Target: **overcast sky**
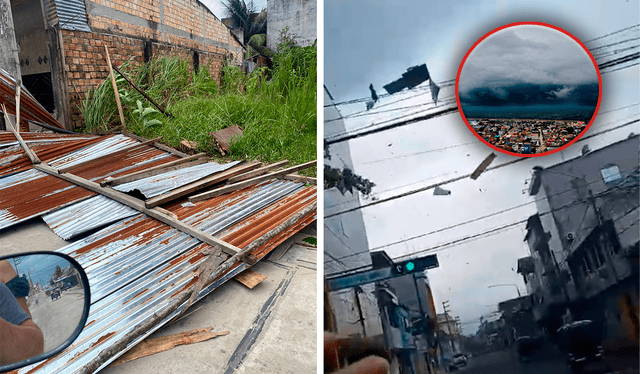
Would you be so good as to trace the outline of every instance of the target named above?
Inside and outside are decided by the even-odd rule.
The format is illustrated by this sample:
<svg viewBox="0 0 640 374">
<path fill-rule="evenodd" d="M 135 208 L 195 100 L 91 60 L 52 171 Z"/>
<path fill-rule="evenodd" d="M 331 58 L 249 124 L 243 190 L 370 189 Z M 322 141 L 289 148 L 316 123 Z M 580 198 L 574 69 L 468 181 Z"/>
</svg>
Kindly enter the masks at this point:
<svg viewBox="0 0 640 374">
<path fill-rule="evenodd" d="M 497 88 L 519 84 L 552 85 L 561 85 L 570 87 L 563 92 L 559 92 L 560 96 L 569 92 L 571 86 L 598 83 L 595 66 L 585 50 L 570 36 L 549 27 L 534 25 L 517 25 L 496 32 L 490 35 L 476 46 L 466 59 L 460 77 L 459 88 L 461 95 L 472 89 L 482 87 Z"/>
<path fill-rule="evenodd" d="M 398 78 L 410 66 L 426 63 L 433 78 L 438 82 L 454 79 L 461 61 L 468 49 L 487 32 L 512 22 L 533 21 L 556 25 L 585 41 L 640 23 L 638 1 L 591 2 L 575 1 L 562 2 L 486 1 L 439 2 L 405 1 L 403 7 L 394 1 L 380 2 L 325 0 L 325 83 L 336 102 L 368 97 L 371 82 L 381 95 L 382 86 Z M 640 131 L 636 124 L 575 145 L 565 151 L 544 157 L 536 157 L 512 166 L 485 173 L 476 181 L 468 179 L 444 186 L 452 195 L 435 197 L 432 190 L 362 209 L 370 248 L 385 249 L 393 257 L 417 253 L 433 247 L 525 219 L 537 211 L 532 197 L 526 194 L 533 166 L 545 166 L 578 156 L 583 145 L 596 149 Z M 469 131 L 458 113 L 351 140 L 350 145 L 355 172 L 375 182 L 372 198 L 362 200 L 363 205 L 417 188 L 472 172 L 492 150 L 481 142 Z M 475 333 L 480 316 L 488 316 L 502 300 L 517 297 L 517 287 L 524 293 L 525 286 L 520 275 L 515 272 L 518 258 L 530 255 L 524 240 L 524 223 L 491 235 L 479 237 L 454 246 L 443 247 L 437 252 L 441 267 L 428 271 L 437 310 L 442 312 L 442 301 L 449 301 L 451 311 L 465 323 L 464 333 Z M 638 113 L 639 90 L 638 85 L 638 66 L 603 75 L 603 97 L 599 115 L 586 135 L 619 124 Z M 426 82 L 416 90 L 382 98 L 368 113 L 363 102 L 338 106 L 344 116 L 353 115 L 345 121 L 346 130 L 353 130 L 411 113 L 435 111 Z M 439 105 L 450 103 L 454 95 L 453 86 L 442 86 Z M 465 225 L 461 223 L 512 208 L 508 213 L 499 214 Z M 513 160 L 513 156 L 499 154 L 493 165 Z M 512 284 L 516 286 L 488 287 L 495 284 Z M 612 112 L 602 113 L 625 106 L 629 108 Z M 461 225 L 453 229 L 444 229 L 454 225 Z"/>
<path fill-rule="evenodd" d="M 214 15 L 216 15 L 219 19 L 226 18 L 226 11 L 225 13 L 226 8 L 222 4 L 221 0 L 199 0 L 204 4 L 211 10 Z M 262 9 L 267 7 L 267 0 L 255 0 L 254 3 L 258 11 L 261 11 Z M 250 3 L 247 0 L 246 3 Z"/>
</svg>

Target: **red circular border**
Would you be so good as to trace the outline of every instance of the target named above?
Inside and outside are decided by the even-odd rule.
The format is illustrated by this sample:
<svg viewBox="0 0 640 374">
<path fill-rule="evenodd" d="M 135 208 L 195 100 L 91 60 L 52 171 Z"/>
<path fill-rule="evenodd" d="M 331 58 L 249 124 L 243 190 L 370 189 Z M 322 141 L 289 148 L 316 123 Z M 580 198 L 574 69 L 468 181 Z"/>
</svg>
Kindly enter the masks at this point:
<svg viewBox="0 0 640 374">
<path fill-rule="evenodd" d="M 495 150 L 508 155 L 523 157 L 537 157 L 546 156 L 563 150 L 579 140 L 590 127 L 595 119 L 598 113 L 602 98 L 602 78 L 597 64 L 593 56 L 585 45 L 573 35 L 566 31 L 558 27 L 548 24 L 540 22 L 515 22 L 497 28 L 491 31 L 486 34 L 476 42 L 472 46 L 465 55 L 458 69 L 455 86 L 455 90 L 456 100 L 459 112 L 466 125 L 473 134 L 482 142 Z M 491 35 L 504 29 L 522 25 L 531 25 L 548 27 L 561 32 L 571 38 L 581 46 L 587 54 L 593 63 L 598 76 L 599 92 L 598 101 L 594 112 L 588 124 L 580 134 L 566 144 L 556 149 L 542 153 L 536 154 L 523 154 L 509 151 L 493 145 L 480 136 L 469 123 L 462 109 L 459 96 L 459 82 L 462 69 L 471 52 L 484 40 Z"/>
</svg>

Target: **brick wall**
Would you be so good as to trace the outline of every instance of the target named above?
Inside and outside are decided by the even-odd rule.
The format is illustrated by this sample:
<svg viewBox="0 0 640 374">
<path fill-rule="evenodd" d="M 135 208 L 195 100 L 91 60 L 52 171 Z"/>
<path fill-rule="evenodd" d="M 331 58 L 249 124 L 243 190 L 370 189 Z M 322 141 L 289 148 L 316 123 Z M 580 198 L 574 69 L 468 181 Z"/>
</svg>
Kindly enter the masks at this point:
<svg viewBox="0 0 640 374">
<path fill-rule="evenodd" d="M 118 66 L 131 58 L 136 63 L 143 63 L 144 42 L 151 42 L 153 58 L 165 55 L 174 56 L 193 62 L 193 52 L 197 50 L 201 69 L 209 66 L 209 71 L 212 77 L 219 81 L 224 60 L 232 54 L 234 63 L 240 66 L 242 57 L 238 49 L 242 47 L 230 34 L 225 25 L 208 11 L 203 11 L 203 5 L 194 0 L 163 0 L 163 18 L 160 17 L 158 0 L 109 1 L 105 0 L 94 0 L 94 3 L 137 17 L 156 22 L 189 33 L 188 38 L 161 30 L 150 22 L 143 26 L 123 21 L 111 15 L 102 15 L 89 12 L 88 21 L 93 33 L 79 31 L 61 30 L 67 76 L 67 87 L 70 99 L 71 119 L 73 127 L 83 126 L 84 122 L 79 109 L 89 90 L 93 90 L 104 80 L 108 78 L 108 69 L 104 54 L 104 45 L 108 46 L 112 64 Z M 212 45 L 202 38 L 215 41 Z M 203 30 L 203 20 L 207 24 Z"/>
</svg>

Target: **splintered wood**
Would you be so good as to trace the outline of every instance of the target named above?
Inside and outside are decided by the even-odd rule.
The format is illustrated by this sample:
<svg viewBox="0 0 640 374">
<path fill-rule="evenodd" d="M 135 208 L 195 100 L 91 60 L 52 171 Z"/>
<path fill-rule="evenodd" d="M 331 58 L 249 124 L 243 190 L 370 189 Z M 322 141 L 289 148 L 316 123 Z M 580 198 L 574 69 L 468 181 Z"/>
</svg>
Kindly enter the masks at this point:
<svg viewBox="0 0 640 374">
<path fill-rule="evenodd" d="M 250 289 L 252 289 L 268 277 L 267 275 L 258 273 L 250 269 L 247 269 L 234 277 L 235 280 L 242 284 Z"/>
<path fill-rule="evenodd" d="M 155 338 L 149 338 L 144 340 L 115 361 L 111 365 L 115 367 L 130 361 L 143 357 L 169 350 L 180 345 L 186 345 L 204 341 L 221 336 L 228 335 L 230 331 L 218 332 L 211 332 L 213 327 L 202 328 L 176 334 Z"/>
</svg>

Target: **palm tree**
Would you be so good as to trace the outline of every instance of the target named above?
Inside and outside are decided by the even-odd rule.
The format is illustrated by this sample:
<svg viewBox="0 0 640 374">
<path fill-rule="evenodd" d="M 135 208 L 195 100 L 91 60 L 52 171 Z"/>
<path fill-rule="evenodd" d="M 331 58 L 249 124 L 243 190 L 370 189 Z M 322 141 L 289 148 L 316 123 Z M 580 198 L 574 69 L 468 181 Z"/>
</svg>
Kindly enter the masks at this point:
<svg viewBox="0 0 640 374">
<path fill-rule="evenodd" d="M 266 13 L 266 9 L 264 9 L 258 13 L 255 3 L 251 0 L 247 3 L 243 0 L 227 0 L 226 2 L 221 0 L 226 9 L 226 16 L 232 19 L 234 26 L 242 29 L 243 31 L 244 44 L 247 44 L 252 35 L 266 33 L 266 24 L 267 20 Z"/>
</svg>

